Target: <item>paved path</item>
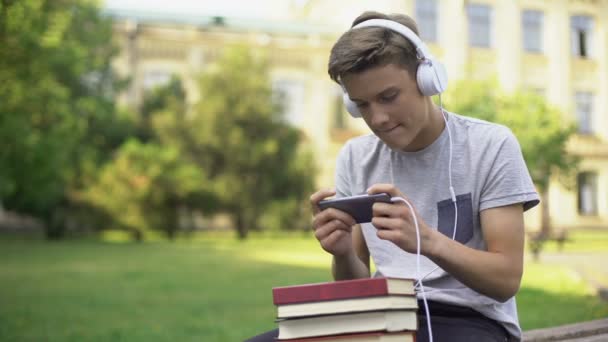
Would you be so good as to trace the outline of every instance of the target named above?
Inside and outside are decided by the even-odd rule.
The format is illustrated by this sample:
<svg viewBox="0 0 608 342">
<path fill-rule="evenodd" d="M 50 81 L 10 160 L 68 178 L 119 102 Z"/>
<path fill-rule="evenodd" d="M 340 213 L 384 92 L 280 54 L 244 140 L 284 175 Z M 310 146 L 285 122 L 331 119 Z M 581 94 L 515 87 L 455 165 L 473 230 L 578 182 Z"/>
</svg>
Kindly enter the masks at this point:
<svg viewBox="0 0 608 342">
<path fill-rule="evenodd" d="M 604 299 L 608 301 L 608 251 L 601 251 L 597 252 L 542 252 L 540 256 L 540 262 L 567 266 L 575 271 L 586 281 L 597 289 L 600 296 Z"/>
</svg>

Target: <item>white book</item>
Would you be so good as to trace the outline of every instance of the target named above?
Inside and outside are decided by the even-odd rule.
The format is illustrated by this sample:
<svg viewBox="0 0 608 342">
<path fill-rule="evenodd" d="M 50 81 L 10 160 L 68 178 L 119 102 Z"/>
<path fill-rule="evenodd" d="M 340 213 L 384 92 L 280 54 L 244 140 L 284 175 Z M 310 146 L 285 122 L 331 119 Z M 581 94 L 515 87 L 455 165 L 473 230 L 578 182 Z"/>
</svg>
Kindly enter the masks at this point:
<svg viewBox="0 0 608 342">
<path fill-rule="evenodd" d="M 278 322 L 279 332 L 278 339 L 288 339 L 319 336 L 361 332 L 384 331 L 392 332 L 408 330 L 417 330 L 417 315 L 416 311 L 410 310 L 396 310 L 392 311 L 376 311 L 320 316 L 279 320 Z"/>
<path fill-rule="evenodd" d="M 288 318 L 321 315 L 349 313 L 368 311 L 388 310 L 403 309 L 409 309 L 416 310 L 418 307 L 416 296 L 379 296 L 375 297 L 354 298 L 339 300 L 311 302 L 291 304 L 277 305 L 277 318 Z"/>
<path fill-rule="evenodd" d="M 282 340 L 278 339 L 275 341 L 288 342 L 415 342 L 416 335 L 416 331 L 404 331 L 402 332 L 375 332 L 359 333 L 335 335 L 324 336 L 292 339 Z"/>
</svg>

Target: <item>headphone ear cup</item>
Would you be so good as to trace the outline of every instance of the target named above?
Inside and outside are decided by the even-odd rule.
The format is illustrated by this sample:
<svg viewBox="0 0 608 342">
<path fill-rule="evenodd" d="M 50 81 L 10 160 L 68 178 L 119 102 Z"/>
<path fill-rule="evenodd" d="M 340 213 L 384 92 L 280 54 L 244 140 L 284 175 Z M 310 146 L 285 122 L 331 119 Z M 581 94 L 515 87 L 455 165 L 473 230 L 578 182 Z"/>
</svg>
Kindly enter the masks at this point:
<svg viewBox="0 0 608 342">
<path fill-rule="evenodd" d="M 424 96 L 432 96 L 443 92 L 447 87 L 447 73 L 444 66 L 440 62 L 433 60 L 427 60 L 420 64 L 418 67 L 416 76 L 419 89 Z"/>
<path fill-rule="evenodd" d="M 351 100 L 346 92 L 344 92 L 343 95 L 343 100 L 346 110 L 350 113 L 352 117 L 356 118 L 360 118 L 361 114 L 356 104 Z"/>
</svg>

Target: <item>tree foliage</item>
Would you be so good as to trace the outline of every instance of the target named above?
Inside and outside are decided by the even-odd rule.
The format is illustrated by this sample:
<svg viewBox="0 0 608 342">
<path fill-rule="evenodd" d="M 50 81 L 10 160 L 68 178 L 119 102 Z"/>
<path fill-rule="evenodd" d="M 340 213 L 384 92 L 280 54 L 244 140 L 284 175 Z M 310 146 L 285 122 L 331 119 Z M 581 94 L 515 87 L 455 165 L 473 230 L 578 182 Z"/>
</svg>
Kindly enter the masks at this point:
<svg viewBox="0 0 608 342">
<path fill-rule="evenodd" d="M 312 190 L 316 171 L 311 155 L 302 146 L 303 133 L 287 123 L 281 113 L 281 103 L 273 94 L 269 76 L 267 61 L 262 57 L 256 57 L 254 52 L 243 47 L 233 47 L 201 76 L 199 83 L 201 101 L 195 106 L 187 119 L 190 124 L 173 137 L 179 137 L 183 146 L 189 141 L 189 155 L 202 168 L 206 170 L 212 182 L 222 208 L 233 216 L 239 237 L 244 238 L 250 229 L 259 229 L 260 217 L 272 206 L 283 204 L 284 215 L 293 218 L 280 221 L 288 228 L 294 228 L 302 222 L 304 213 L 301 209 L 304 201 Z"/>
<path fill-rule="evenodd" d="M 185 92 L 177 78 L 173 78 L 168 85 L 153 89 L 145 95 L 141 112 L 133 137 L 118 149 L 113 158 L 102 169 L 98 176 L 90 182 L 84 191 L 78 194 L 79 201 L 86 206 L 95 208 L 111 219 L 105 221 L 105 228 L 117 228 L 129 231 L 136 240 L 141 241 L 149 230 L 157 230 L 163 232 L 171 239 L 175 237 L 180 227 L 180 216 L 189 210 L 197 209 L 206 213 L 214 211 L 216 199 L 211 189 L 204 170 L 187 158 L 184 152 L 184 145 L 176 144 L 174 140 L 178 138 L 180 131 L 161 129 L 155 132 L 152 122 L 154 117 L 164 118 L 183 126 L 188 124 L 183 120 L 186 108 Z"/>
<path fill-rule="evenodd" d="M 163 146 L 153 143 L 143 144 L 136 140 L 130 140 L 119 149 L 113 161 L 106 164 L 100 173 L 95 183 L 86 189 L 82 198 L 107 214 L 114 219 L 110 226 L 132 232 L 136 240 L 141 240 L 148 229 L 153 229 L 165 232 L 170 239 L 174 238 L 178 230 L 180 209 L 185 207 L 204 190 L 204 177 L 199 168 L 181 158 L 178 150 L 169 146 Z"/>
<path fill-rule="evenodd" d="M 577 130 L 576 124 L 565 119 L 563 114 L 557 109 L 551 106 L 540 96 L 531 92 L 520 91 L 510 94 L 500 91 L 496 81 L 463 81 L 452 86 L 450 91 L 446 95 L 446 105 L 449 110 L 460 114 L 475 117 L 505 125 L 510 128 L 519 140 L 523 155 L 532 178 L 543 198 L 543 209 L 542 230 L 548 234 L 550 227 L 550 223 L 548 215 L 548 191 L 551 179 L 557 179 L 567 187 L 571 187 L 580 159 L 567 151 L 568 141 Z"/>
<path fill-rule="evenodd" d="M 109 158 L 111 151 L 120 145 L 129 133 L 129 120 L 124 116 L 117 115 L 114 106 L 114 93 L 121 87 L 110 67 L 110 61 L 117 51 L 112 44 L 112 29 L 110 20 L 101 16 L 96 4 L 92 1 L 64 0 L 35 0 L 9 1 L 3 0 L 0 9 L 0 97 L 0 143 L 3 147 L 0 153 L 0 198 L 4 207 L 41 218 L 46 222 L 48 236 L 57 237 L 61 235 L 64 220 L 56 215 L 70 205 L 70 190 L 81 185 L 84 177 L 94 171 L 98 165 Z"/>
<path fill-rule="evenodd" d="M 186 94 L 177 79 L 147 95 L 139 117 L 118 111 L 115 106 L 116 96 L 125 84 L 112 72 L 111 61 L 118 51 L 112 43 L 112 21 L 100 14 L 97 1 L 79 0 L 0 0 L 0 134 L 0 199 L 2 207 L 45 220 L 48 237 L 61 237 L 68 223 L 99 228 L 112 226 L 130 230 L 140 237 L 148 229 L 160 229 L 172 237 L 178 228 L 179 212 L 197 210 L 209 215 L 222 211 L 233 216 L 240 237 L 245 237 L 250 229 L 262 229 L 263 223 L 296 229 L 303 221 L 305 199 L 311 191 L 316 171 L 310 154 L 303 147 L 303 134 L 285 122 L 281 115 L 281 105 L 273 95 L 266 61 L 244 47 L 231 49 L 201 76 L 199 84 L 201 101 L 193 106 L 186 103 Z M 268 219 L 268 213 L 278 213 L 273 219 Z"/>
<path fill-rule="evenodd" d="M 303 136 L 298 130 L 285 122 L 280 112 L 281 106 L 273 95 L 266 61 L 261 57 L 255 57 L 252 51 L 244 47 L 230 49 L 201 75 L 199 85 L 201 102 L 193 105 L 187 105 L 186 94 L 178 78 L 173 78 L 170 83 L 147 94 L 141 109 L 140 122 L 136 141 L 129 142 L 103 170 L 100 176 L 84 197 L 87 201 L 116 217 L 120 227 L 142 234 L 148 229 L 159 229 L 174 237 L 181 214 L 196 211 L 209 216 L 222 212 L 232 216 L 239 238 L 245 238 L 251 229 L 264 229 L 263 225 L 279 226 L 286 229 L 296 229 L 308 221 L 305 201 L 312 189 L 316 172 L 311 155 L 302 146 Z"/>
</svg>

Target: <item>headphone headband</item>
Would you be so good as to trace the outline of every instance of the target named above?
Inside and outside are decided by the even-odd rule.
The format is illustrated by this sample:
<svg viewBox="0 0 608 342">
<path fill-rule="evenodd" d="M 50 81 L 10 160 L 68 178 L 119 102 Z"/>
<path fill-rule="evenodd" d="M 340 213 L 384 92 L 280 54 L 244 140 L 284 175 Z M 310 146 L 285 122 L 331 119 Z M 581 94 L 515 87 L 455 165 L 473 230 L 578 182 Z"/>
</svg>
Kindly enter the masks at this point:
<svg viewBox="0 0 608 342">
<path fill-rule="evenodd" d="M 418 36 L 418 35 L 406 26 L 392 20 L 380 19 L 371 19 L 360 23 L 352 27 L 351 29 L 355 29 L 367 27 L 380 27 L 387 28 L 400 34 L 408 39 L 415 47 L 417 52 L 418 58 L 425 59 L 433 59 L 433 57 L 429 50 L 424 43 Z"/>
<path fill-rule="evenodd" d="M 400 34 L 410 41 L 415 46 L 417 57 L 421 60 L 416 70 L 416 79 L 417 85 L 421 93 L 425 96 L 431 96 L 439 94 L 445 90 L 447 86 L 447 74 L 443 65 L 434 59 L 430 51 L 420 38 L 410 29 L 406 26 L 395 21 L 383 19 L 370 19 L 353 26 L 350 30 L 368 27 L 381 27 L 389 29 Z M 354 117 L 362 116 L 356 104 L 351 101 L 343 85 L 340 80 L 343 92 L 343 101 L 348 112 Z"/>
</svg>

